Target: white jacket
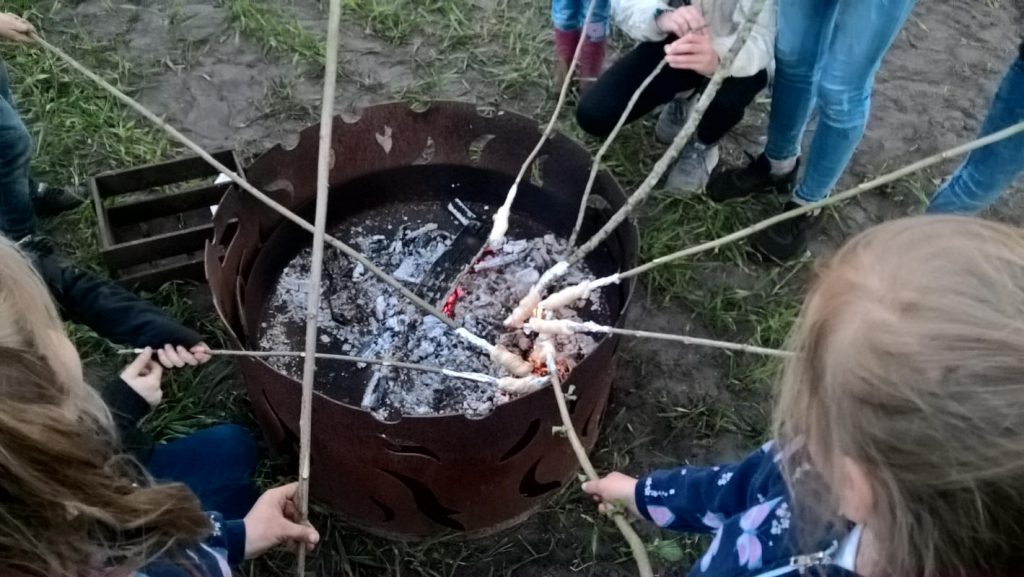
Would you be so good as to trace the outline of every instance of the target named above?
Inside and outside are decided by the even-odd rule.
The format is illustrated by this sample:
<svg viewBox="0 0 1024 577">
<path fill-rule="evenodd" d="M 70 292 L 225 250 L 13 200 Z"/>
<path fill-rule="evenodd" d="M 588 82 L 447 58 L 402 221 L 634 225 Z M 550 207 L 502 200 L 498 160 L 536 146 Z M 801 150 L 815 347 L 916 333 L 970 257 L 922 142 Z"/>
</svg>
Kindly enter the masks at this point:
<svg viewBox="0 0 1024 577">
<path fill-rule="evenodd" d="M 776 9 L 775 0 L 767 0 L 746 44 L 737 56 L 730 70 L 730 75 L 736 77 L 751 76 L 770 66 L 774 56 L 773 50 L 776 31 Z M 753 0 L 692 0 L 692 4 L 700 9 L 709 27 L 713 47 L 720 57 L 724 57 L 731 47 L 740 26 L 745 20 Z M 664 0 L 612 0 L 612 8 L 615 21 L 627 34 L 637 40 L 651 42 L 664 40 L 668 36 L 658 28 L 655 21 L 655 14 L 660 10 L 673 10 Z"/>
</svg>

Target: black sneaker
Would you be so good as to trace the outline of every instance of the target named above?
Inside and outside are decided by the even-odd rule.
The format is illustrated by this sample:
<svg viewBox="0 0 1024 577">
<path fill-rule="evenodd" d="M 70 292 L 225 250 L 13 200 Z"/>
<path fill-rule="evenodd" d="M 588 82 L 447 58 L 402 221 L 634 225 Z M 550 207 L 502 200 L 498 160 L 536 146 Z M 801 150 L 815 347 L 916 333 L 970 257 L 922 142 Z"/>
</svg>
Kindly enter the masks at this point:
<svg viewBox="0 0 1024 577">
<path fill-rule="evenodd" d="M 803 214 L 771 226 L 753 236 L 751 243 L 752 249 L 761 257 L 779 262 L 785 262 L 803 254 L 807 250 L 808 238 L 811 233 L 816 230 L 821 220 L 821 212 Z M 801 207 L 796 203 L 790 201 L 784 205 L 783 213 Z"/>
<path fill-rule="evenodd" d="M 768 194 L 789 195 L 796 178 L 799 164 L 788 174 L 780 177 L 772 175 L 770 162 L 764 153 L 755 158 L 751 157 L 751 161 L 746 167 L 724 170 L 711 177 L 706 189 L 706 194 L 713 202 L 722 202 L 758 194 Z"/>
<path fill-rule="evenodd" d="M 77 208 L 83 204 L 88 196 L 84 186 L 78 186 L 67 188 L 61 188 L 39 183 L 32 197 L 33 206 L 36 213 L 41 216 L 54 216 Z"/>
</svg>

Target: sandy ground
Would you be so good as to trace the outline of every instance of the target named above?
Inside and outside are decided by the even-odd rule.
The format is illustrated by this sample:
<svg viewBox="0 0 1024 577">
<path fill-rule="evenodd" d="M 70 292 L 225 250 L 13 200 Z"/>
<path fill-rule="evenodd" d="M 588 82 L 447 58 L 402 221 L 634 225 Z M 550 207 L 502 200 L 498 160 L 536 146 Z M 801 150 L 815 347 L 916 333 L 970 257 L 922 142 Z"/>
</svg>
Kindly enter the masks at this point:
<svg viewBox="0 0 1024 577">
<path fill-rule="evenodd" d="M 289 138 L 308 123 L 319 97 L 320 79 L 289 60 L 267 54 L 251 40 L 235 34 L 225 9 L 210 0 L 185 0 L 174 3 L 174 9 L 191 18 L 188 25 L 169 28 L 164 24 L 171 15 L 172 3 L 159 0 L 138 1 L 129 6 L 102 0 L 88 0 L 63 9 L 60 19 L 96 35 L 127 38 L 124 58 L 149 71 L 138 98 L 207 148 L 237 147 L 250 155 Z M 992 95 L 1020 39 L 1021 0 L 974 1 L 920 0 L 879 74 L 868 131 L 842 183 L 848 186 L 974 137 Z M 713 443 L 696 443 L 655 417 L 667 407 L 692 406 L 710 394 L 723 403 L 721 383 L 727 378 L 730 359 L 720 353 L 634 341 L 624 347 L 609 427 L 627 413 L 632 436 L 639 441 L 628 469 L 639 471 L 650 466 L 734 456 L 751 447 L 749 437 L 725 434 Z M 340 83 L 336 106 L 342 111 L 384 100 L 416 82 L 412 55 L 373 38 L 356 27 L 345 28 L 342 63 L 348 81 Z M 842 237 L 878 221 L 921 209 L 918 198 L 870 195 L 845 207 L 814 246 L 815 254 L 827 253 Z M 709 334 L 690 313 L 639 292 L 628 323 L 641 329 Z M 468 77 L 444 88 L 445 96 L 491 102 L 502 99 L 488 83 Z M 993 211 L 994 218 L 1024 223 L 1024 198 L 1019 185 Z M 749 148 L 763 132 L 763 104 L 760 113 L 755 110 L 730 146 Z M 290 5 L 312 29 L 323 27 L 316 0 L 296 0 Z M 535 90 L 506 105 L 528 112 L 538 110 L 546 95 Z M 951 160 L 927 174 L 932 186 L 956 167 Z M 544 563 L 521 570 L 523 575 L 545 574 Z M 604 463 L 614 462 L 602 448 Z M 737 399 L 736 410 L 745 410 Z"/>
</svg>

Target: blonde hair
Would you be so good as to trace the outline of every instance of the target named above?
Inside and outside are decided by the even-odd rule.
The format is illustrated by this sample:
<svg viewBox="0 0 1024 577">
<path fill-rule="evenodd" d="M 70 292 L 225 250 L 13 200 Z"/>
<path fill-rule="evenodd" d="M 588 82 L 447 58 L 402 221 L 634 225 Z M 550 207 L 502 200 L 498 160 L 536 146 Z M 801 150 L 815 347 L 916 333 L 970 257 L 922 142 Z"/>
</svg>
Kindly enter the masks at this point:
<svg viewBox="0 0 1024 577">
<path fill-rule="evenodd" d="M 839 457 L 848 457 L 865 468 L 874 486 L 876 505 L 871 526 L 881 550 L 877 554 L 891 575 L 937 576 L 1000 575 L 1024 566 L 1024 338 L 1024 231 L 1004 225 L 961 217 L 916 217 L 883 224 L 855 237 L 818 273 L 792 335 L 791 348 L 798 354 L 785 366 L 776 413 L 776 435 L 786 444 L 802 438 L 813 448 L 826 497 L 817 502 L 835 507 Z M 783 467 L 798 500 L 808 483 L 800 478 L 799 453 Z"/>
<path fill-rule="evenodd" d="M 115 453 L 116 440 L 108 410 L 93 389 L 61 368 L 62 325 L 45 287 L 28 262 L 8 241 L 0 239 L 0 573 L 52 577 L 76 576 L 110 568 L 134 570 L 165 551 L 173 553 L 204 538 L 211 525 L 192 494 L 182 485 L 147 485 L 136 469 Z"/>
</svg>

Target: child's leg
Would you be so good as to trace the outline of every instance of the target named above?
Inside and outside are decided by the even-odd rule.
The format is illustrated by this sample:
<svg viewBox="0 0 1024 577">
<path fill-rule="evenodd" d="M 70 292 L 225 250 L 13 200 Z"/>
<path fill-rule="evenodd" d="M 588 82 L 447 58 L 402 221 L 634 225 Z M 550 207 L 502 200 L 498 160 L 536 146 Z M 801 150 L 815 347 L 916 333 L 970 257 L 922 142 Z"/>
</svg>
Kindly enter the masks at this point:
<svg viewBox="0 0 1024 577">
<path fill-rule="evenodd" d="M 29 169 L 32 147 L 32 139 L 15 108 L 9 85 L 9 81 L 5 65 L 0 60 L 0 233 L 12 240 L 17 241 L 35 232 L 35 216 L 31 200 Z"/>
<path fill-rule="evenodd" d="M 582 97 L 577 108 L 577 121 L 582 129 L 595 136 L 607 136 L 614 127 L 632 95 L 664 58 L 664 43 L 652 42 L 639 45 L 619 60 L 599 78 L 592 88 Z M 677 93 L 701 86 L 706 79 L 695 72 L 677 70 L 666 67 L 648 86 L 640 96 L 626 122 L 631 122 L 643 116 L 659 105 L 669 102 Z"/>
<path fill-rule="evenodd" d="M 1024 133 L 971 152 L 959 169 L 931 200 L 927 211 L 934 214 L 947 213 L 974 214 L 988 207 L 1024 170 Z M 1024 120 L 1024 59 L 1018 57 L 1012 63 L 1001 84 L 982 127 L 980 136 L 986 136 Z"/>
<path fill-rule="evenodd" d="M 769 159 L 777 161 L 794 161 L 799 154 L 801 141 L 815 101 L 815 85 L 821 59 L 828 45 L 838 10 L 839 0 L 786 0 L 778 4 L 778 30 L 775 42 L 775 60 L 776 66 L 767 142 L 765 153 Z"/>
<path fill-rule="evenodd" d="M 158 480 L 184 483 L 196 494 L 204 508 L 222 513 L 227 519 L 241 519 L 246 515 L 259 496 L 252 479 L 258 462 L 258 453 L 256 443 L 246 430 L 236 425 L 221 425 L 197 432 L 191 435 L 165 444 L 157 445 L 146 466 L 152 476 Z"/>
<path fill-rule="evenodd" d="M 818 91 L 818 98 L 820 102 L 818 127 L 808 153 L 804 173 L 794 192 L 794 201 L 802 203 L 817 202 L 827 197 L 845 169 L 863 135 L 869 113 L 871 93 L 875 76 L 883 57 L 891 45 L 914 4 L 914 0 L 841 0 L 835 22 L 835 29 L 824 60 Z"/>
<path fill-rule="evenodd" d="M 601 75 L 602 71 L 606 49 L 606 41 L 609 30 L 610 0 L 589 0 L 595 3 L 589 24 L 584 32 L 587 36 L 580 59 L 579 78 L 592 82 Z M 589 9 L 588 3 L 583 10 Z"/>
<path fill-rule="evenodd" d="M 552 21 L 555 29 L 559 31 L 570 32 L 580 31 L 585 14 L 582 4 L 582 0 L 552 0 L 551 9 Z"/>
<path fill-rule="evenodd" d="M 726 79 L 708 108 L 698 127 L 697 138 L 700 143 L 706 145 L 714 145 L 743 119 L 745 110 L 761 91 L 767 86 L 768 80 L 767 70 L 763 70 L 751 77 L 732 77 Z"/>
</svg>

